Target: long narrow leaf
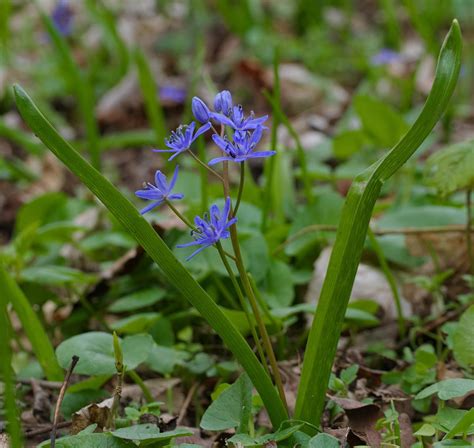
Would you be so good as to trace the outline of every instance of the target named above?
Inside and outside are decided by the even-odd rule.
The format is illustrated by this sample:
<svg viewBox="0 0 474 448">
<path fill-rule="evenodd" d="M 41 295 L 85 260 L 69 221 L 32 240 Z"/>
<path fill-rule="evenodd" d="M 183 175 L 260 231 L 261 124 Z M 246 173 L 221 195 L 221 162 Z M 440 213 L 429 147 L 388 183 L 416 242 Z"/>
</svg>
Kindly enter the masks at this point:
<svg viewBox="0 0 474 448">
<path fill-rule="evenodd" d="M 286 411 L 270 379 L 245 340 L 232 323 L 223 313 L 212 299 L 193 278 L 149 224 L 138 212 L 134 206 L 118 190 L 71 147 L 56 131 L 42 114 L 24 90 L 18 84 L 14 89 L 17 106 L 24 120 L 49 149 L 91 190 L 146 251 L 159 266 L 173 285 L 200 313 L 218 334 L 247 372 L 266 407 L 274 427 L 278 427 L 283 420 L 287 419 Z"/>
<path fill-rule="evenodd" d="M 6 302 L 0 301 L 0 360 L 0 373 L 3 384 L 3 396 L 4 408 L 8 424 L 7 428 L 10 438 L 10 444 L 11 448 L 22 448 L 22 440 L 19 413 L 16 403 L 15 392 L 15 386 L 11 364 L 12 356 L 10 344 L 11 338 L 10 324 L 7 312 Z"/>
<path fill-rule="evenodd" d="M 2 293 L 0 296 L 0 301 L 4 307 L 10 302 L 13 307 L 31 344 L 38 361 L 42 368 L 48 380 L 55 381 L 61 381 L 63 378 L 63 371 L 57 361 L 54 350 L 42 325 L 30 303 L 20 288 L 15 281 L 0 264 L 0 284 L 2 288 Z"/>
<path fill-rule="evenodd" d="M 457 82 L 459 73 L 462 47 L 461 34 L 458 22 L 454 21 L 442 47 L 438 62 L 434 84 L 420 116 L 399 143 L 377 162 L 355 178 L 347 197 L 343 210 L 334 246 L 307 345 L 296 405 L 295 418 L 317 425 L 323 409 L 326 390 L 344 317 L 361 255 L 371 215 L 383 183 L 405 163 L 421 144 L 431 131 L 447 107 Z"/>
</svg>

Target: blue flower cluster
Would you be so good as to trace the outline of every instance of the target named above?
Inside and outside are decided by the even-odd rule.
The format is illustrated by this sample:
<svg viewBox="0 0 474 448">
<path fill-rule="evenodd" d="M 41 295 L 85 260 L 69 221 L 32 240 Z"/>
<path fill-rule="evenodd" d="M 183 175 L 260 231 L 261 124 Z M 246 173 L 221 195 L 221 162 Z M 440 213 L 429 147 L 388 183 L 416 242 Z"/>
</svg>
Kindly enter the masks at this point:
<svg viewBox="0 0 474 448">
<path fill-rule="evenodd" d="M 184 152 L 190 150 L 192 143 L 201 135 L 212 129 L 213 131 L 212 139 L 219 149 L 223 152 L 223 156 L 209 160 L 208 165 L 214 165 L 220 162 L 234 162 L 241 163 L 254 158 L 264 158 L 274 155 L 276 151 L 254 151 L 262 137 L 263 131 L 267 129 L 263 124 L 268 119 L 267 115 L 255 118 L 253 111 L 246 117 L 241 105 L 234 105 L 230 91 L 224 90 L 216 95 L 214 102 L 214 111 L 211 111 L 204 101 L 197 97 L 192 98 L 192 111 L 195 118 L 202 125 L 196 129 L 196 122 L 178 127 L 165 142 L 167 149 L 154 149 L 160 153 L 172 153 L 169 162 Z M 202 218 L 198 216 L 194 218 L 195 228 L 191 231 L 194 241 L 177 247 L 201 246 L 187 258 L 188 260 L 206 248 L 215 244 L 220 240 L 229 238 L 230 234 L 228 229 L 237 222 L 237 218 L 232 214 L 231 198 L 227 197 L 222 212 L 216 205 L 212 205 L 208 213 Z M 141 210 L 141 215 L 162 204 L 174 200 L 182 199 L 185 195 L 172 192 L 177 180 L 178 168 L 177 166 L 169 184 L 162 171 L 157 171 L 155 177 L 155 185 L 148 183 L 143 190 L 138 190 L 135 194 L 139 197 L 153 202 Z M 216 130 L 215 125 L 220 125 L 220 135 Z M 225 134 L 226 129 L 231 129 L 230 136 Z"/>
</svg>

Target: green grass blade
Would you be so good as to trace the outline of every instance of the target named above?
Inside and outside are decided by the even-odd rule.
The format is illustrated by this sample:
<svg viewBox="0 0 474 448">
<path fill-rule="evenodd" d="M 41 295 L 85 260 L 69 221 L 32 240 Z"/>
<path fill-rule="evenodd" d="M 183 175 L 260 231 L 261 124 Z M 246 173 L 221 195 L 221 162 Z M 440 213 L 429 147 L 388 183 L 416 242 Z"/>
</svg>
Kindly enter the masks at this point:
<svg viewBox="0 0 474 448">
<path fill-rule="evenodd" d="M 101 161 L 100 152 L 99 132 L 95 114 L 93 90 L 86 78 L 76 63 L 66 42 L 54 25 L 50 17 L 41 12 L 41 17 L 50 38 L 59 58 L 64 75 L 67 77 L 69 85 L 73 90 L 78 104 L 81 116 L 85 126 L 88 149 L 92 163 L 95 168 L 100 169 Z"/>
<path fill-rule="evenodd" d="M 17 106 L 24 120 L 49 149 L 89 188 L 146 251 L 162 270 L 169 280 L 184 297 L 195 307 L 222 339 L 246 371 L 263 400 L 275 428 L 287 417 L 285 409 L 269 377 L 245 340 L 232 323 L 223 313 L 213 300 L 192 277 L 146 220 L 142 217 L 134 206 L 118 190 L 71 147 L 55 130 L 21 87 L 15 85 L 14 89 Z"/>
<path fill-rule="evenodd" d="M 10 344 L 11 338 L 10 324 L 7 312 L 7 307 L 5 301 L 0 301 L 0 360 L 0 372 L 3 383 L 3 395 L 4 407 L 8 424 L 7 431 L 10 437 L 10 444 L 11 448 L 19 448 L 23 447 L 19 415 L 15 397 L 15 387 L 12 369 L 12 356 Z"/>
<path fill-rule="evenodd" d="M 134 56 L 138 71 L 139 82 L 150 126 L 153 128 L 156 138 L 155 144 L 162 145 L 163 141 L 166 136 L 166 129 L 164 116 L 163 112 L 157 91 L 157 87 L 148 63 L 142 51 L 136 48 Z"/>
<path fill-rule="evenodd" d="M 454 21 L 441 50 L 434 83 L 431 92 L 419 117 L 399 143 L 377 162 L 355 178 L 344 205 L 335 243 L 307 344 L 302 373 L 296 404 L 295 418 L 317 425 L 323 410 L 326 390 L 346 309 L 361 256 L 371 215 L 383 183 L 399 169 L 417 149 L 431 131 L 447 107 L 457 82 L 460 67 L 462 46 L 461 34 L 458 22 Z"/>
<path fill-rule="evenodd" d="M 63 377 L 63 371 L 57 361 L 54 350 L 42 325 L 30 303 L 15 281 L 5 269 L 4 267 L 0 265 L 0 285 L 2 285 L 2 293 L 0 297 L 1 304 L 5 306 L 9 303 L 11 303 L 31 344 L 36 357 L 44 372 L 47 379 L 51 381 L 62 381 Z"/>
</svg>

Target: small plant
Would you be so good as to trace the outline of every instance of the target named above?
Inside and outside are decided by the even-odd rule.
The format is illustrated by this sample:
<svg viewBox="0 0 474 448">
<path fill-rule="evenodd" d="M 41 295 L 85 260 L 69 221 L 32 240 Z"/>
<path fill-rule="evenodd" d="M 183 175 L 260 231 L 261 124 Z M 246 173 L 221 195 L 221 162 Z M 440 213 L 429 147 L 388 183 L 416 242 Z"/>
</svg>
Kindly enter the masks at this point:
<svg viewBox="0 0 474 448">
<path fill-rule="evenodd" d="M 245 414 L 230 426 L 246 431 L 251 410 L 249 388 L 255 387 L 268 413 L 275 431 L 269 441 L 273 442 L 301 432 L 301 437 L 312 446 L 330 436 L 317 434 L 333 362 L 353 283 L 362 252 L 372 212 L 383 185 L 412 155 L 431 131 L 447 107 L 457 81 L 460 66 L 461 40 L 459 26 L 455 20 L 441 50 L 435 79 L 431 92 L 419 117 L 400 141 L 384 156 L 355 179 L 345 202 L 327 274 L 306 348 L 294 415 L 289 414 L 281 376 L 265 319 L 265 308 L 259 304 L 259 294 L 244 262 L 239 235 L 239 213 L 246 180 L 246 162 L 251 159 L 277 156 L 273 150 L 258 151 L 257 147 L 265 130 L 266 116 L 256 118 L 252 113 L 246 115 L 241 106 L 235 105 L 229 91 L 221 91 L 215 98 L 213 111 L 198 97 L 192 99 L 192 111 L 197 121 L 180 127 L 165 142 L 167 149 L 157 149 L 158 153 L 170 153 L 169 161 L 189 155 L 198 163 L 204 180 L 211 176 L 222 185 L 222 200 L 208 208 L 208 212 L 191 220 L 177 208 L 184 198 L 177 187 L 178 167 L 169 181 L 161 171 L 157 172 L 153 183 L 148 183 L 135 194 L 150 203 L 140 213 L 116 188 L 84 159 L 60 136 L 20 86 L 14 88 L 18 108 L 25 121 L 42 141 L 97 197 L 158 265 L 171 284 L 193 305 L 222 339 L 245 370 L 245 374 L 220 396 L 221 402 L 237 390 L 244 405 L 238 409 L 239 415 Z M 193 277 L 185 264 L 180 263 L 168 246 L 143 216 L 158 206 L 167 206 L 189 227 L 192 240 L 179 245 L 180 250 L 189 250 L 188 260 L 202 256 L 203 251 L 216 250 L 246 318 L 253 340 L 253 346 L 249 345 L 232 321 Z M 111 375 L 116 372 L 111 335 L 106 333 L 88 333 L 66 341 L 58 348 L 58 356 L 63 367 L 71 349 L 80 350 L 86 340 L 96 349 L 97 341 L 101 339 L 106 356 L 101 365 L 86 360 L 78 364 L 76 371 L 81 373 L 100 367 L 103 374 Z M 153 344 L 149 335 L 137 335 L 124 337 L 121 347 L 123 354 L 122 373 L 146 360 L 145 353 L 138 353 L 135 347 Z M 126 440 L 159 441 L 161 436 L 148 427 L 138 425 L 99 435 L 84 433 L 83 438 L 119 438 Z M 206 132 L 212 132 L 212 139 L 221 155 L 216 158 L 194 154 L 192 144 L 199 141 Z M 231 165 L 238 168 L 240 174 L 236 189 L 232 189 L 230 173 Z M 344 372 L 342 395 L 354 376 L 354 371 Z M 236 436 L 235 444 L 263 444 L 262 439 L 246 441 Z M 324 440 L 332 447 L 336 439 Z M 93 161 L 99 167 L 98 152 Z M 134 339 L 141 338 L 140 344 Z"/>
</svg>

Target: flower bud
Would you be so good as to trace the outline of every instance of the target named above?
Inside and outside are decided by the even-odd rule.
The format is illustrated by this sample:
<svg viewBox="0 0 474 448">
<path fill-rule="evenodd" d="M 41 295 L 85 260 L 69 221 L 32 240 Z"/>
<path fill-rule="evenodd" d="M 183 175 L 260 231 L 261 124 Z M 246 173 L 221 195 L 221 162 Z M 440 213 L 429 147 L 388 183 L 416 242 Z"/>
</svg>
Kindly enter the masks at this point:
<svg viewBox="0 0 474 448">
<path fill-rule="evenodd" d="M 225 115 L 229 115 L 232 109 L 232 98 L 231 94 L 228 90 L 224 90 L 224 91 L 218 93 L 215 98 L 214 103 L 214 108 L 216 112 L 220 112 L 224 114 Z"/>
<path fill-rule="evenodd" d="M 197 97 L 193 97 L 192 102 L 192 111 L 194 116 L 199 122 L 204 123 L 208 122 L 210 119 L 210 111 L 206 104 L 199 98 Z"/>
</svg>

